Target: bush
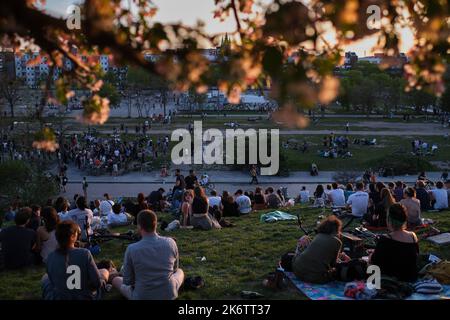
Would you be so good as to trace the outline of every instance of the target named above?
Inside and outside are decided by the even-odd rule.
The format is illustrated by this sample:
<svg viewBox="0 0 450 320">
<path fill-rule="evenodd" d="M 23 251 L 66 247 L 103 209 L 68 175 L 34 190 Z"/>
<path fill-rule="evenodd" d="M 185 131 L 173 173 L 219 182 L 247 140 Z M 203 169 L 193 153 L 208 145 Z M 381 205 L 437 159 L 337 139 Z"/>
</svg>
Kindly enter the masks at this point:
<svg viewBox="0 0 450 320">
<path fill-rule="evenodd" d="M 377 168 L 385 168 L 390 174 L 392 169 L 394 175 L 415 174 L 421 171 L 428 171 L 434 169 L 433 165 L 425 159 L 415 156 L 403 153 L 402 154 L 394 153 L 387 156 L 371 160 L 368 167 Z"/>
<path fill-rule="evenodd" d="M 58 185 L 54 176 L 46 173 L 44 167 L 29 164 L 23 161 L 8 161 L 0 164 L 0 194 L 2 195 L 0 198 L 0 208 L 7 208 L 14 200 L 19 199 L 21 204 L 24 205 L 38 204 L 43 205 L 46 203 L 47 199 L 52 197 L 58 193 Z"/>
</svg>

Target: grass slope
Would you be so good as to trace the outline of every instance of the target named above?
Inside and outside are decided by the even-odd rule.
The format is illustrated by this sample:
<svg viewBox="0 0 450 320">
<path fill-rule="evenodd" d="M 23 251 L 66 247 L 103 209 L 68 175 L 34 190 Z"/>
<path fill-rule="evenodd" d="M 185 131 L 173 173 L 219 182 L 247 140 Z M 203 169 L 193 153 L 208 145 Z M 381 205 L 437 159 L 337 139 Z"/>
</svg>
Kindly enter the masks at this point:
<svg viewBox="0 0 450 320">
<path fill-rule="evenodd" d="M 169 233 L 161 232 L 162 235 L 168 235 L 176 238 L 180 254 L 180 266 L 188 276 L 201 275 L 205 280 L 206 286 L 200 290 L 182 293 L 179 299 L 239 299 L 241 290 L 253 290 L 264 294 L 267 299 L 307 299 L 302 295 L 292 288 L 276 292 L 264 288 L 261 284 L 267 273 L 274 271 L 279 257 L 286 252 L 295 250 L 296 240 L 303 234 L 298 230 L 296 221 L 279 222 L 271 224 L 259 222 L 260 215 L 264 212 L 258 212 L 242 217 L 228 219 L 234 223 L 236 227 L 206 232 L 193 230 L 179 230 Z M 24 271 L 4 272 L 0 273 L 0 299 L 40 299 L 40 279 L 45 272 L 44 267 L 35 267 Z M 103 244 L 101 254 L 95 257 L 97 261 L 104 259 L 112 259 L 117 267 L 121 266 L 126 244 L 118 240 L 114 240 Z M 297 206 L 286 211 L 296 214 L 300 212 L 307 226 L 313 226 L 320 211 L 316 209 L 305 208 Z M 435 226 L 441 230 L 450 230 L 450 211 L 438 213 L 424 213 L 424 217 L 433 219 L 437 222 Z M 425 241 L 420 241 L 420 248 L 422 253 L 429 252 L 437 255 L 442 258 L 450 259 L 450 247 L 441 247 L 435 246 Z M 107 295 L 106 299 L 121 299 L 120 295 L 115 290 Z M 160 220 L 171 221 L 169 216 L 160 214 Z M 206 257 L 206 261 L 201 261 L 202 256 Z M 127 231 L 126 227 L 119 231 Z"/>
</svg>

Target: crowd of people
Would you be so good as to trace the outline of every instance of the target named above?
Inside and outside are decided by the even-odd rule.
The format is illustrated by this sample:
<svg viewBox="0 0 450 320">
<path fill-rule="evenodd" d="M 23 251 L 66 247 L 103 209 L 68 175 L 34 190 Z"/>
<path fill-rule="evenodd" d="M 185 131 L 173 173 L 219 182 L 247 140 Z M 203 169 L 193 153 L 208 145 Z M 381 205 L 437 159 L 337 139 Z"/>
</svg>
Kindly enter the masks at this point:
<svg viewBox="0 0 450 320">
<path fill-rule="evenodd" d="M 255 211 L 267 209 L 277 210 L 298 203 L 318 207 L 347 208 L 350 216 L 363 220 L 367 226 L 387 228 L 388 234 L 379 238 L 375 249 L 370 252 L 369 262 L 378 265 L 384 274 L 394 276 L 403 281 L 413 281 L 417 279 L 415 265 L 419 251 L 417 237 L 412 230 L 423 223 L 421 213 L 428 210 L 444 210 L 449 208 L 450 190 L 450 180 L 438 181 L 431 187 L 422 172 L 415 186 L 407 186 L 401 181 L 389 183 L 376 182 L 341 185 L 334 183 L 326 186 L 318 185 L 312 194 L 303 186 L 296 199 L 289 199 L 286 190 L 269 187 L 264 190 L 258 186 L 252 191 L 237 190 L 233 193 L 224 190 L 220 196 L 215 189 L 206 195 L 194 170 L 184 177 L 180 170 L 176 170 L 174 187 L 168 193 L 162 188 L 150 192 L 149 196 L 139 193 L 136 200 L 120 199 L 113 201 L 109 194 L 105 193 L 103 199 L 95 199 L 89 203 L 84 195 L 75 195 L 72 203 L 63 197 L 48 201 L 46 206 L 23 207 L 17 204 L 5 215 L 5 220 L 13 220 L 15 225 L 1 229 L 0 236 L 3 262 L 5 269 L 19 269 L 35 264 L 45 264 L 46 272 L 42 279 L 42 295 L 44 299 L 101 299 L 104 292 L 114 287 L 127 299 L 175 299 L 186 275 L 179 267 L 179 255 L 176 241 L 169 237 L 163 237 L 157 234 L 158 218 L 154 212 L 170 211 L 181 228 L 208 230 L 232 226 L 225 218 L 248 215 Z M 314 283 L 322 283 L 333 280 L 333 271 L 351 258 L 343 253 L 342 234 L 344 215 L 330 215 L 321 221 L 314 238 L 301 238 L 292 261 L 293 271 L 299 279 Z M 96 263 L 91 251 L 76 244 L 89 241 L 96 229 L 111 228 L 135 223 L 141 240 L 129 245 L 125 251 L 122 268 L 118 271 L 111 262 L 103 261 Z M 66 269 L 67 264 L 81 266 L 82 286 L 76 290 L 67 287 L 67 279 L 71 274 Z"/>
</svg>

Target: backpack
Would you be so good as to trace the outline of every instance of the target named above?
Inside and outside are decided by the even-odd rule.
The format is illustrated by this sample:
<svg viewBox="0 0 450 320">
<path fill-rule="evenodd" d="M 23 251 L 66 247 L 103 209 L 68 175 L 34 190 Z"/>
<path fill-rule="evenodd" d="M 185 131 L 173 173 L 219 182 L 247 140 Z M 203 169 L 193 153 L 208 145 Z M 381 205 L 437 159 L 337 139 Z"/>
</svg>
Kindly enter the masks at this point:
<svg viewBox="0 0 450 320">
<path fill-rule="evenodd" d="M 347 282 L 363 280 L 367 279 L 367 262 L 361 259 L 353 259 L 347 262 L 338 263 L 336 267 L 334 279 L 338 281 Z"/>
</svg>

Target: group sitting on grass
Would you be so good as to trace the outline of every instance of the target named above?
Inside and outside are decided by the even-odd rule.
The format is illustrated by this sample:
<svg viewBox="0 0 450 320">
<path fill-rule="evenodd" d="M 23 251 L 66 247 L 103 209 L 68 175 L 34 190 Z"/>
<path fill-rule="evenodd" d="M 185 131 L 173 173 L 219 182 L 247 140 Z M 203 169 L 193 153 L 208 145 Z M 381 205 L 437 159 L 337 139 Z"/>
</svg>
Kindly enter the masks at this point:
<svg viewBox="0 0 450 320">
<path fill-rule="evenodd" d="M 178 171 L 175 187 L 169 195 L 161 188 L 150 193 L 147 198 L 143 193 L 138 194 L 137 201 L 121 200 L 114 202 L 106 192 L 102 201 L 98 199 L 89 204 L 84 196 L 76 196 L 72 205 L 64 198 L 48 201 L 47 206 L 22 207 L 17 205 L 14 212 L 9 212 L 8 218 L 14 220 L 15 225 L 4 228 L 0 233 L 1 255 L 5 269 L 19 269 L 34 265 L 45 265 L 46 273 L 42 279 L 43 299 L 101 299 L 106 291 L 115 288 L 127 299 L 175 299 L 184 279 L 184 272 L 178 268 L 179 256 L 176 242 L 171 238 L 159 236 L 157 232 L 158 218 L 154 212 L 165 210 L 170 211 L 181 226 L 204 230 L 218 229 L 231 225 L 223 218 L 236 217 L 233 221 L 238 221 L 241 216 L 250 215 L 255 211 L 269 209 L 278 210 L 291 205 L 293 201 L 280 189 L 276 191 L 271 187 L 264 189 L 258 187 L 253 191 L 237 190 L 234 194 L 224 191 L 220 197 L 215 189 L 207 197 L 204 189 L 196 183 L 193 171 L 187 181 Z M 324 207 L 341 208 L 349 212 L 349 216 L 365 221 L 366 225 L 387 229 L 388 234 L 378 239 L 375 249 L 370 254 L 368 262 L 378 265 L 383 273 L 404 281 L 414 281 L 417 277 L 416 263 L 419 252 L 417 236 L 410 230 L 422 224 L 421 213 L 427 210 L 444 210 L 449 208 L 450 181 L 437 181 L 433 187 L 419 179 L 414 187 L 408 187 L 402 182 L 384 184 L 380 182 L 367 184 L 360 182 L 344 186 L 334 183 L 326 187 L 319 184 L 311 196 L 304 186 L 295 202 L 314 207 Z M 299 242 L 292 264 L 293 271 L 299 279 L 314 283 L 322 283 L 335 279 L 337 269 L 351 259 L 343 252 L 342 227 L 343 216 L 331 215 L 322 220 L 313 239 L 305 238 Z M 106 228 L 132 223 L 136 224 L 140 240 L 128 246 L 125 252 L 122 269 L 118 270 L 110 263 L 101 262 L 96 264 L 91 251 L 80 245 L 88 241 L 98 227 L 97 223 Z M 80 282 L 75 281 L 71 289 L 66 285 L 78 271 L 81 276 Z"/>
</svg>

